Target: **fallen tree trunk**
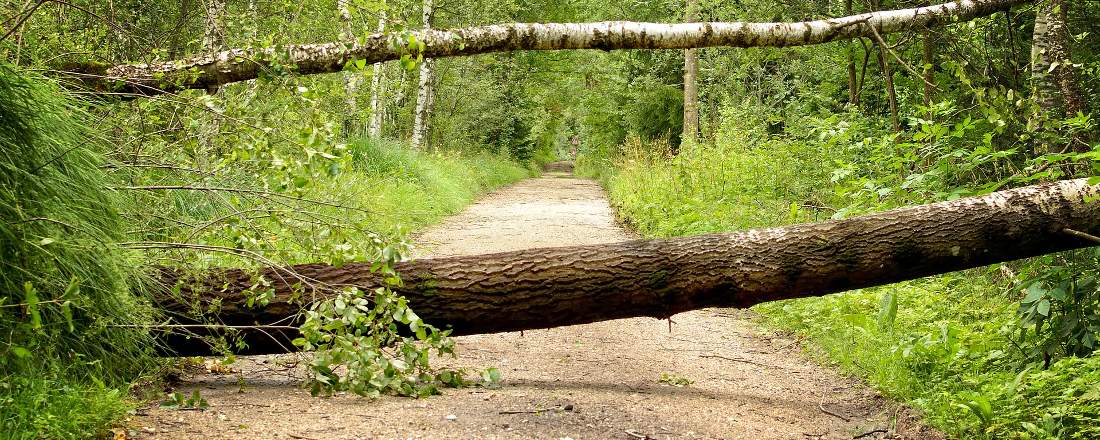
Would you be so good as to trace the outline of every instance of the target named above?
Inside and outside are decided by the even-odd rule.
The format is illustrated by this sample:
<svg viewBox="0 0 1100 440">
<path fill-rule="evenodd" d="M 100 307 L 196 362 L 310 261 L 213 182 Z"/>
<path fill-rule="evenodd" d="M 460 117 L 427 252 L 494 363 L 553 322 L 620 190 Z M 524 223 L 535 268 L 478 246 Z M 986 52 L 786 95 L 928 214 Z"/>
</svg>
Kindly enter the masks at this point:
<svg viewBox="0 0 1100 440">
<path fill-rule="evenodd" d="M 613 244 L 536 249 L 494 254 L 419 260 L 396 265 L 405 282 L 399 290 L 424 321 L 442 328 L 451 327 L 456 335 L 536 329 L 640 316 L 663 318 L 680 312 L 712 306 L 741 307 L 783 299 L 814 296 L 906 280 L 1097 244 L 1092 234 L 1100 234 L 1100 188 L 1078 179 L 1003 191 L 977 197 L 893 210 L 849 219 L 733 233 L 658 240 L 639 240 Z M 259 309 L 246 307 L 246 293 L 254 284 L 254 273 L 237 269 L 220 269 L 181 281 L 178 273 L 165 269 L 164 280 L 178 285 L 186 306 L 169 294 L 157 299 L 163 308 L 176 311 L 218 304 L 217 318 L 229 326 L 276 322 L 294 324 L 296 315 L 309 301 L 346 285 L 369 289 L 381 285 L 367 263 L 341 265 L 309 264 L 261 271 L 266 279 L 274 281 L 275 297 L 268 306 Z M 249 346 L 245 353 L 285 352 L 297 330 L 269 329 L 267 334 L 253 332 L 243 335 Z M 166 344 L 182 354 L 210 354 L 210 350 L 198 340 L 169 337 Z M 326 288 L 295 293 L 295 280 L 284 275 L 289 272 Z"/>
<path fill-rule="evenodd" d="M 814 44 L 872 36 L 876 33 L 914 31 L 925 27 L 970 20 L 1026 3 L 1031 0 L 961 0 L 925 7 L 868 13 L 825 20 L 784 23 L 719 22 L 670 24 L 630 22 L 566 23 L 519 23 L 482 26 L 453 30 L 427 30 L 397 34 L 373 34 L 359 41 L 293 45 L 276 48 L 234 49 L 178 60 L 153 63 L 120 65 L 90 64 L 69 65 L 62 67 L 93 89 L 105 93 L 152 95 L 190 89 L 213 89 L 220 85 L 258 78 L 261 72 L 275 65 L 288 66 L 299 74 L 338 73 L 351 60 L 365 60 L 367 64 L 397 59 L 410 54 L 405 41 L 423 42 L 423 58 L 450 57 L 519 50 L 612 49 L 682 49 L 706 47 L 782 47 Z"/>
</svg>

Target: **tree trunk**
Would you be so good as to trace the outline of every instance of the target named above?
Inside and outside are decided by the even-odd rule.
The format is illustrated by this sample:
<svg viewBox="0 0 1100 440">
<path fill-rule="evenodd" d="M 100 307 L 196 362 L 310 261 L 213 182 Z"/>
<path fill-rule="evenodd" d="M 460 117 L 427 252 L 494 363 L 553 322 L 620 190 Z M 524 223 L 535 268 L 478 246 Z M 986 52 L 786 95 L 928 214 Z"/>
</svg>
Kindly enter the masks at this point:
<svg viewBox="0 0 1100 440">
<path fill-rule="evenodd" d="M 427 59 L 521 50 L 612 49 L 681 49 L 705 47 L 782 47 L 814 44 L 872 36 L 872 27 L 883 33 L 901 32 L 986 16 L 1031 0 L 961 0 L 927 7 L 868 13 L 833 19 L 791 23 L 697 23 L 669 24 L 629 22 L 500 24 L 453 30 L 426 30 L 410 34 L 425 45 L 424 55 Z M 158 94 L 186 89 L 204 89 L 211 86 L 253 79 L 274 62 L 294 64 L 299 74 L 338 73 L 350 59 L 362 59 L 370 63 L 399 59 L 406 51 L 403 44 L 392 44 L 397 35 L 374 34 L 361 42 L 337 42 L 317 44 L 290 45 L 281 48 L 233 49 L 175 61 L 122 65 L 84 64 L 60 66 L 102 93 Z"/>
<path fill-rule="evenodd" d="M 879 43 L 875 43 L 879 50 L 877 56 L 884 81 L 884 86 L 886 90 L 890 112 L 892 128 L 895 133 L 900 132 L 901 130 L 898 114 L 898 108 L 897 104 L 896 91 L 893 80 L 893 72 L 888 59 L 887 48 L 883 45 Z"/>
<path fill-rule="evenodd" d="M 202 43 L 204 51 L 212 52 L 224 49 L 226 44 L 225 37 L 224 20 L 226 0 L 205 0 L 204 31 Z M 221 125 L 220 117 L 217 113 L 216 108 L 220 100 L 215 94 L 219 85 L 213 84 L 207 87 L 207 92 L 213 95 L 208 103 L 216 111 L 203 111 L 198 115 L 197 138 L 198 142 L 207 152 L 214 149 L 214 139 L 220 133 Z"/>
<path fill-rule="evenodd" d="M 683 123 L 682 142 L 692 144 L 698 141 L 699 125 L 699 104 L 697 79 L 698 75 L 698 59 L 697 48 L 684 49 L 684 71 L 683 78 L 684 84 Z M 698 20 L 698 0 L 687 0 L 685 12 L 685 22 L 694 22 Z"/>
<path fill-rule="evenodd" d="M 372 70 L 371 91 L 371 112 L 369 128 L 369 134 L 371 138 L 381 138 L 384 119 L 384 113 L 385 105 L 382 97 L 384 81 L 384 64 L 380 62 L 373 64 Z M 385 33 L 386 15 L 385 11 L 381 11 L 381 15 L 378 24 L 378 33 Z"/>
<path fill-rule="evenodd" d="M 203 51 L 212 52 L 224 49 L 224 45 L 226 40 L 226 32 L 224 26 L 224 17 L 226 4 L 226 0 L 205 0 L 204 31 L 202 43 Z"/>
<path fill-rule="evenodd" d="M 358 110 L 357 99 L 359 78 L 362 73 L 355 71 L 346 71 L 343 73 L 345 85 L 345 101 L 347 109 L 344 115 L 344 134 L 345 138 L 349 138 L 354 137 L 357 133 L 359 125 L 357 121 Z M 348 0 L 337 0 L 337 6 L 340 17 L 342 28 L 341 36 L 344 41 L 353 41 L 355 38 L 355 33 L 353 29 L 352 17 L 348 4 Z"/>
<path fill-rule="evenodd" d="M 412 148 L 417 149 L 427 149 L 431 128 L 431 116 L 434 99 L 433 94 L 433 60 L 425 55 L 419 67 L 419 82 L 412 137 Z M 427 34 L 431 28 L 431 22 L 434 10 L 431 0 L 423 0 L 423 33 Z"/>
<path fill-rule="evenodd" d="M 1072 117 L 1079 113 L 1088 113 L 1088 105 L 1087 98 L 1082 91 L 1076 71 L 1072 65 L 1069 43 L 1069 33 L 1066 26 L 1067 6 L 1065 0 L 1046 0 L 1037 11 L 1033 32 L 1032 59 L 1032 76 L 1034 87 L 1033 94 L 1042 111 L 1052 118 Z M 1072 143 L 1075 150 L 1086 153 L 1092 148 L 1082 139 L 1074 139 Z"/>
<path fill-rule="evenodd" d="M 935 67 L 936 35 L 931 28 L 926 27 L 922 31 L 922 70 L 924 86 L 922 100 L 924 106 L 929 107 L 934 102 L 935 86 Z"/>
<path fill-rule="evenodd" d="M 889 59 L 888 37 L 881 35 L 875 35 L 875 44 L 878 49 L 877 56 L 880 68 L 884 81 L 884 86 L 886 90 L 890 112 L 892 128 L 895 133 L 899 133 L 901 130 L 898 113 L 896 90 L 894 83 L 893 72 Z M 873 9 L 878 10 L 880 7 L 880 0 L 872 0 L 871 5 Z"/>
<path fill-rule="evenodd" d="M 396 266 L 405 284 L 397 289 L 425 321 L 441 328 L 451 327 L 456 335 L 535 329 L 641 316 L 664 318 L 680 312 L 707 307 L 742 307 L 783 299 L 814 296 L 884 284 L 1097 244 L 1093 235 L 1100 234 L 1100 204 L 1090 200 L 1100 197 L 1100 188 L 1081 178 L 1004 191 L 982 196 L 893 210 L 849 219 L 733 233 L 658 240 L 639 240 L 613 244 L 550 248 L 401 262 Z M 352 286 L 370 290 L 381 284 L 367 262 L 337 266 L 310 264 L 259 271 L 275 290 L 274 299 L 264 308 L 247 308 L 245 292 L 255 285 L 255 273 L 237 269 L 218 269 L 186 278 L 167 268 L 160 274 L 168 286 L 179 286 L 179 296 L 163 294 L 155 300 L 166 310 L 177 312 L 218 304 L 216 320 L 230 326 L 277 322 L 295 324 L 299 312 L 313 299 L 323 297 L 336 288 Z M 248 353 L 282 352 L 297 330 L 273 329 L 266 334 L 244 332 Z M 198 340 L 168 337 L 165 344 L 180 354 L 207 354 L 211 351 Z M 314 287 L 301 289 L 299 279 L 308 281 Z"/>
<path fill-rule="evenodd" d="M 855 61 L 854 44 L 848 42 L 847 47 L 847 57 L 848 61 L 847 66 L 847 71 L 849 98 L 849 103 L 858 106 L 859 100 L 858 88 Z M 845 5 L 845 13 L 851 15 L 853 10 L 852 5 L 852 0 L 846 0 Z"/>
</svg>

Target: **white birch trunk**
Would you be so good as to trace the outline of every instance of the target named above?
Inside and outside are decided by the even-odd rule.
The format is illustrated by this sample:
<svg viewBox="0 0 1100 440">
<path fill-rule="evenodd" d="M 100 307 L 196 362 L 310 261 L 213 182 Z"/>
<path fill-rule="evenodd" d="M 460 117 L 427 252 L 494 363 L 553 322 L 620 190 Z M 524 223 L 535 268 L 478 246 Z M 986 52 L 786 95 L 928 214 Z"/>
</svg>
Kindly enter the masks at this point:
<svg viewBox="0 0 1100 440">
<path fill-rule="evenodd" d="M 682 139 L 683 143 L 692 144 L 696 143 L 699 130 L 699 106 L 697 80 L 698 74 L 698 58 L 697 49 L 691 48 L 684 50 L 684 59 L 683 90 L 684 94 Z M 697 0 L 687 0 L 685 15 L 685 21 L 692 22 L 698 20 Z"/>
<path fill-rule="evenodd" d="M 787 23 L 720 22 L 671 24 L 631 22 L 567 23 L 521 23 L 490 25 L 453 30 L 425 30 L 411 33 L 425 44 L 424 58 L 437 58 L 522 50 L 625 49 L 681 49 L 705 47 L 781 47 L 817 44 L 860 37 L 873 38 L 872 27 L 880 33 L 917 32 L 924 26 L 934 26 L 986 16 L 1032 0 L 960 0 L 933 6 L 860 14 L 834 19 Z M 74 75 L 85 75 L 86 83 L 103 91 L 154 94 L 253 79 L 276 58 L 296 65 L 299 74 L 338 73 L 349 59 L 362 59 L 370 63 L 399 59 L 407 51 L 402 44 L 393 44 L 399 35 L 374 34 L 361 42 L 338 42 L 287 46 L 282 48 L 234 49 L 168 62 L 107 66 L 93 65 L 77 66 Z"/>
<path fill-rule="evenodd" d="M 343 72 L 345 87 L 345 101 L 347 110 L 344 116 L 344 136 L 351 137 L 355 135 L 359 124 L 356 123 L 358 111 L 357 99 L 359 76 L 359 72 L 349 71 Z M 344 41 L 355 41 L 355 36 L 352 23 L 352 17 L 348 5 L 348 0 L 337 0 L 337 6 L 342 27 L 341 36 Z"/>
<path fill-rule="evenodd" d="M 431 128 L 432 96 L 433 65 L 432 60 L 425 55 L 419 67 L 419 80 L 417 100 L 414 119 L 414 124 L 411 143 L 414 149 L 426 149 Z M 423 0 L 423 31 L 421 35 L 429 35 L 433 11 L 432 0 Z"/>
<path fill-rule="evenodd" d="M 224 26 L 225 0 L 205 0 L 204 31 L 202 43 L 204 51 L 216 51 L 224 48 L 226 36 Z M 217 109 L 219 100 L 215 94 L 220 84 L 209 84 L 206 88 L 210 95 L 205 103 L 209 111 L 205 111 L 198 115 L 197 140 L 208 151 L 214 148 L 214 139 L 220 132 L 220 116 Z"/>
<path fill-rule="evenodd" d="M 369 135 L 373 138 L 378 138 L 382 136 L 382 130 L 384 118 L 384 111 L 385 107 L 382 95 L 383 91 L 382 89 L 384 81 L 384 63 L 378 62 L 373 64 L 371 86 L 371 111 L 369 127 Z M 386 14 L 383 10 L 378 23 L 378 30 L 379 34 L 385 34 Z"/>
<path fill-rule="evenodd" d="M 224 13 L 226 4 L 226 0 L 204 0 L 205 11 L 204 20 L 204 32 L 202 46 L 204 51 L 213 51 L 220 50 L 224 48 L 226 34 L 224 27 Z"/>
</svg>

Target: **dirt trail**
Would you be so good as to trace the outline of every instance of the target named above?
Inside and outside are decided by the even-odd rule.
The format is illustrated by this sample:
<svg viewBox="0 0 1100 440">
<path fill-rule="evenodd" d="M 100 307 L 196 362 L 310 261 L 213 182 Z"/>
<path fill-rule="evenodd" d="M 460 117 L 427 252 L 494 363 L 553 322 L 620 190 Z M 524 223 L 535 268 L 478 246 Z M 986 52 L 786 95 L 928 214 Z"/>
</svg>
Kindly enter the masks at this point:
<svg viewBox="0 0 1100 440">
<path fill-rule="evenodd" d="M 137 437 L 165 439 L 216 438 L 310 439 L 409 438 L 671 439 L 692 438 L 765 439 L 848 439 L 871 432 L 861 438 L 940 438 L 902 410 L 855 381 L 837 375 L 802 356 L 798 342 L 786 336 L 759 332 L 748 311 L 710 309 L 675 315 L 672 325 L 662 320 L 635 318 L 545 330 L 459 337 L 458 359 L 447 364 L 477 368 L 498 366 L 505 375 L 500 389 L 461 389 L 425 399 L 386 397 L 373 401 L 348 395 L 315 399 L 299 386 L 294 367 L 285 365 L 294 356 L 262 356 L 247 358 L 235 365 L 240 374 L 199 374 L 186 380 L 180 391 L 199 388 L 211 407 L 205 411 L 175 411 L 151 407 L 140 410 L 129 423 Z M 420 255 L 462 255 L 536 247 L 604 243 L 633 238 L 616 224 L 602 189 L 594 182 L 557 172 L 522 182 L 488 196 L 459 215 L 417 237 Z M 688 386 L 670 386 L 661 382 L 662 375 L 692 381 Z"/>
</svg>

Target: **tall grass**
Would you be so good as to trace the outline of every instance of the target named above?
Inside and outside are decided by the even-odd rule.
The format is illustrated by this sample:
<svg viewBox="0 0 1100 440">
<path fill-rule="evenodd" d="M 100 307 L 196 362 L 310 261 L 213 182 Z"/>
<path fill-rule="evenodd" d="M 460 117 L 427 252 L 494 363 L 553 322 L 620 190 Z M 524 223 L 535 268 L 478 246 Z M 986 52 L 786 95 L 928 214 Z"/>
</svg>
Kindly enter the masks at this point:
<svg viewBox="0 0 1100 440">
<path fill-rule="evenodd" d="M 125 408 L 123 400 L 128 382 L 150 365 L 149 341 L 143 332 L 120 329 L 113 325 L 141 323 L 150 319 L 150 312 L 132 292 L 141 290 L 141 280 L 131 256 L 115 245 L 122 237 L 123 223 L 117 209 L 128 205 L 126 198 L 110 190 L 110 179 L 100 168 L 99 141 L 81 122 L 83 111 L 71 105 L 58 88 L 44 78 L 30 77 L 0 64 L 0 336 L 0 438 L 76 438 L 96 435 L 107 422 L 120 416 Z"/>
</svg>

